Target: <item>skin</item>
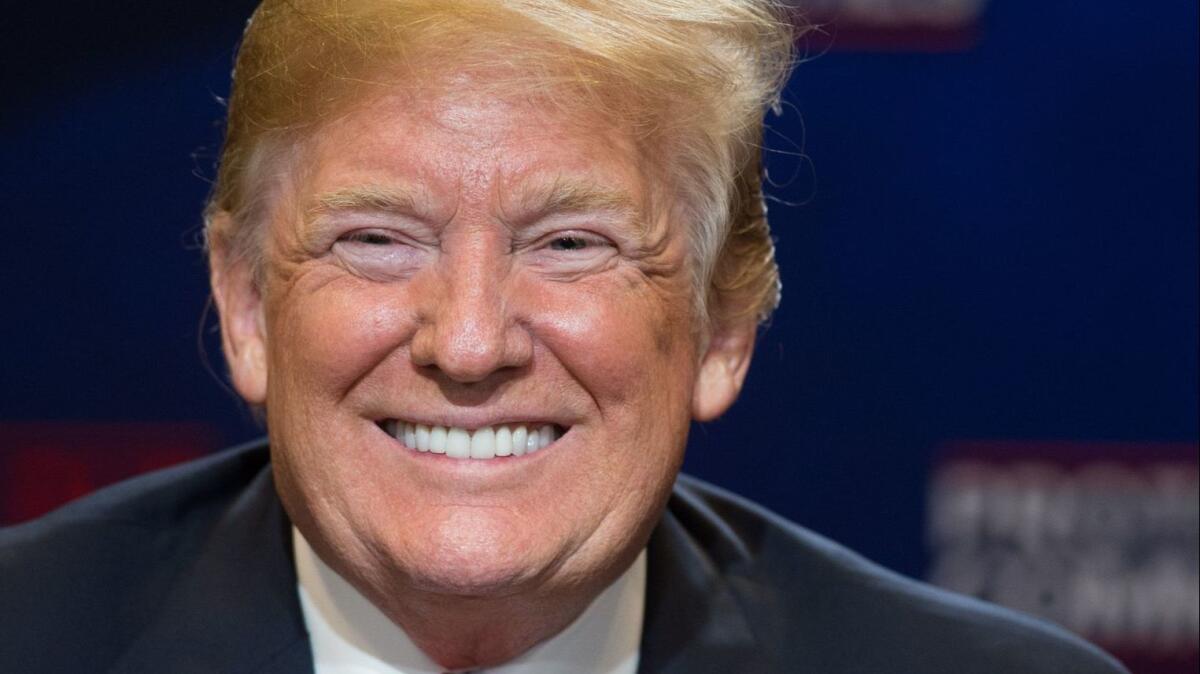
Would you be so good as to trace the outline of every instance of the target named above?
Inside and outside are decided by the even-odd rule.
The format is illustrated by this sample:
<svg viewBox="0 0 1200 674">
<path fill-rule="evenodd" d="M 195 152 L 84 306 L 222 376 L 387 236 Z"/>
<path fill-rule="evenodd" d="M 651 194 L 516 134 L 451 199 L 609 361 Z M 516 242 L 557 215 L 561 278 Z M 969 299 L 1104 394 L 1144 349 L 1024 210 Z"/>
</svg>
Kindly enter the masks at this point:
<svg viewBox="0 0 1200 674">
<path fill-rule="evenodd" d="M 288 514 L 321 557 L 397 623 L 437 664 L 448 669 L 484 667 L 507 661 L 564 628 L 635 559 L 660 515 L 682 459 L 690 419 L 711 420 L 734 402 L 752 350 L 753 324 L 697 335 L 685 228 L 662 207 L 667 187 L 654 179 L 631 136 L 583 112 L 570 113 L 525 99 L 504 101 L 460 73 L 434 87 L 376 98 L 319 130 L 306 145 L 302 163 L 309 170 L 293 173 L 268 227 L 263 281 L 221 249 L 213 250 L 213 285 L 234 385 L 247 402 L 266 406 L 276 483 Z M 534 454 L 487 461 L 458 460 L 410 451 L 380 429 L 379 421 L 389 418 L 473 428 L 505 422 L 555 423 L 568 430 L 555 444 Z"/>
</svg>

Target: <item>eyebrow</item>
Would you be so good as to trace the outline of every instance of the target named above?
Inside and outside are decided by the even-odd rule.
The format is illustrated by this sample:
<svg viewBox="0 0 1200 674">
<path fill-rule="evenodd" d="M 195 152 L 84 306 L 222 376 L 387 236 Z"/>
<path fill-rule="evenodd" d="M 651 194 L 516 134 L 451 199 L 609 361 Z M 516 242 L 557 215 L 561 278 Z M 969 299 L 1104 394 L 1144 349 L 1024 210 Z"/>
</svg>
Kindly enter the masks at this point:
<svg viewBox="0 0 1200 674">
<path fill-rule="evenodd" d="M 361 185 L 336 190 L 322 194 L 316 197 L 306 210 L 307 220 L 314 220 L 333 212 L 344 211 L 375 211 L 422 217 L 427 215 L 428 209 L 423 207 L 426 201 L 416 191 L 404 188 L 378 185 Z"/>
<path fill-rule="evenodd" d="M 560 178 L 546 184 L 520 187 L 511 202 L 521 211 L 520 220 L 524 222 L 533 222 L 553 214 L 572 213 L 604 212 L 641 223 L 641 210 L 637 202 L 626 192 L 566 178 Z"/>
</svg>

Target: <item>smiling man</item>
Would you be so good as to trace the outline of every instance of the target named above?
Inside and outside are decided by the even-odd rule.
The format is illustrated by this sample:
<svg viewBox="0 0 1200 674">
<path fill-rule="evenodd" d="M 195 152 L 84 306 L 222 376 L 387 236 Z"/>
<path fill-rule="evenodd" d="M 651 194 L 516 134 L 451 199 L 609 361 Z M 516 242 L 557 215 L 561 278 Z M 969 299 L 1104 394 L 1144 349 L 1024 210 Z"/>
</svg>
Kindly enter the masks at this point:
<svg viewBox="0 0 1200 674">
<path fill-rule="evenodd" d="M 734 496 L 678 475 L 691 420 L 712 420 L 730 407 L 742 387 L 758 325 L 778 303 L 778 278 L 761 200 L 759 154 L 763 111 L 776 100 L 790 62 L 793 28 L 769 2 L 579 1 L 268 0 L 256 11 L 240 48 L 219 175 L 206 215 L 213 287 L 231 379 L 238 393 L 265 416 L 269 440 L 103 492 L 0 538 L 0 578 L 6 626 L 0 656 L 3 671 L 221 672 L 602 672 L 1120 672 L 1105 655 L 1050 627 L 903 580 Z"/>
<path fill-rule="evenodd" d="M 637 558 L 672 486 L 691 415 L 712 416 L 733 401 L 745 369 L 754 324 L 699 351 L 686 233 L 655 200 L 653 168 L 640 159 L 639 140 L 592 111 L 563 109 L 528 94 L 499 96 L 482 82 L 508 76 L 504 69 L 442 72 L 430 63 L 397 93 L 386 91 L 326 124 L 297 152 L 306 172 L 282 188 L 268 222 L 259 282 L 230 261 L 228 248 L 214 235 L 214 286 L 237 390 L 250 402 L 266 408 L 276 483 L 288 513 L 315 552 L 362 592 L 444 667 L 503 663 L 565 627 Z M 235 226 L 223 210 L 213 219 L 216 233 Z"/>
</svg>

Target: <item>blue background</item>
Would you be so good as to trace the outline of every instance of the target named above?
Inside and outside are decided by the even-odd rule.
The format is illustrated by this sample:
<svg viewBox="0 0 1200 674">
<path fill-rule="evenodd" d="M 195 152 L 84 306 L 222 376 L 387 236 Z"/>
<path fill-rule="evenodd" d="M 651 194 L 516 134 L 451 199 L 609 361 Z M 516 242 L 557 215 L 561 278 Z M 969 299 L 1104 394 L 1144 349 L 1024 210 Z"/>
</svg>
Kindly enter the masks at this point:
<svg viewBox="0 0 1200 674">
<path fill-rule="evenodd" d="M 771 212 L 784 279 L 783 307 L 761 339 L 746 391 L 729 416 L 694 430 L 687 469 L 745 494 L 906 574 L 924 572 L 922 539 L 925 491 L 935 449 L 955 438 L 1197 441 L 1197 4 L 1106 0 L 1084 3 L 1049 1 L 990 3 L 972 49 L 948 53 L 827 51 L 798 67 L 783 116 L 770 119 L 774 197 Z M 223 368 L 207 307 L 206 269 L 198 244 L 199 216 L 212 174 L 233 48 L 254 2 L 210 0 L 202 3 L 129 2 L 75 7 L 33 2 L 5 11 L 0 168 L 4 245 L 0 247 L 0 420 L 207 420 L 231 443 L 257 435 L 254 424 L 219 380 Z"/>
</svg>

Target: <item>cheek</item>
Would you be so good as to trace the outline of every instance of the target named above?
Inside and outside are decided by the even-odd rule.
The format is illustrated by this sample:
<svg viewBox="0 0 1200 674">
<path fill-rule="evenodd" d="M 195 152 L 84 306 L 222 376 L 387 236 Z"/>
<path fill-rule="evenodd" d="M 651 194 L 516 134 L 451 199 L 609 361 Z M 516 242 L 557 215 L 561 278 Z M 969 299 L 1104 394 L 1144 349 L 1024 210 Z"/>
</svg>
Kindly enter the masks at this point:
<svg viewBox="0 0 1200 674">
<path fill-rule="evenodd" d="M 652 416 L 670 413 L 674 406 L 686 407 L 677 397 L 690 390 L 694 371 L 686 303 L 672 301 L 643 284 L 635 286 L 620 278 L 608 278 L 586 284 L 548 284 L 537 293 L 534 329 L 553 354 L 601 406 L 637 403 L 642 413 Z"/>
<path fill-rule="evenodd" d="M 572 474 L 561 481 L 572 486 L 571 498 L 563 500 L 580 510 L 563 521 L 575 521 L 586 515 L 590 524 L 591 551 L 622 548 L 641 535 L 642 527 L 654 521 L 680 467 L 690 419 L 690 399 L 695 371 L 686 303 L 675 303 L 652 288 L 633 288 L 623 279 L 608 279 L 606 283 L 591 285 L 586 293 L 576 284 L 563 284 L 542 289 L 538 297 L 540 320 L 532 326 L 541 342 L 577 385 L 585 391 L 599 412 L 594 422 L 580 429 L 592 449 L 572 465 Z"/>
<path fill-rule="evenodd" d="M 364 283 L 356 279 L 343 278 L 323 285 L 306 294 L 302 283 L 280 304 L 283 308 L 273 318 L 270 332 L 276 339 L 268 345 L 272 372 L 284 373 L 283 386 L 288 390 L 273 392 L 286 395 L 304 392 L 315 397 L 329 397 L 337 400 L 368 372 L 389 356 L 406 337 L 413 323 L 408 312 L 404 311 L 403 290 Z"/>
</svg>

